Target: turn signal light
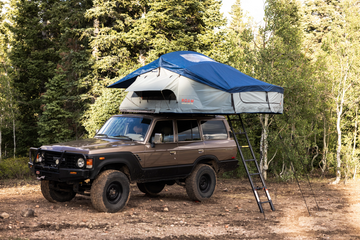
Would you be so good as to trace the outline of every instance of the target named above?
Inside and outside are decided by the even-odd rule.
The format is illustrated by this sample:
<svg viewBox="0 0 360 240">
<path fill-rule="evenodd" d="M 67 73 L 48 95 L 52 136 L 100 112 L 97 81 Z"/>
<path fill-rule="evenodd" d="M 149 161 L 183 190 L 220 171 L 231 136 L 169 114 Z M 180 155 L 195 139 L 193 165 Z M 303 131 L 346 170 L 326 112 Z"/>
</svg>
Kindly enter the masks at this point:
<svg viewBox="0 0 360 240">
<path fill-rule="evenodd" d="M 92 168 L 93 166 L 93 159 L 87 159 L 86 162 L 86 168 Z"/>
</svg>

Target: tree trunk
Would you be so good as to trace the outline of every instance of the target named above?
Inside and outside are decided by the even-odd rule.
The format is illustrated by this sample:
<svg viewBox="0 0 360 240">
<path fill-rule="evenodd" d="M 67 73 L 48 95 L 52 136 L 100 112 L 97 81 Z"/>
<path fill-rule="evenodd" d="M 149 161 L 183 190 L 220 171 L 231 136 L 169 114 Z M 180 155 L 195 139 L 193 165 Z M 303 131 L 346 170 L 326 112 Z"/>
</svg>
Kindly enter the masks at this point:
<svg viewBox="0 0 360 240">
<path fill-rule="evenodd" d="M 321 162 L 320 161 L 319 166 L 322 172 L 322 177 L 324 177 L 327 164 L 327 154 L 328 148 L 327 150 L 326 133 L 326 118 L 324 115 L 324 125 L 323 142 L 323 154 Z M 322 167 L 321 165 L 322 162 Z"/>
<path fill-rule="evenodd" d="M 14 158 L 16 158 L 16 134 L 15 121 L 15 117 L 13 113 L 13 134 L 14 148 Z"/>
<path fill-rule="evenodd" d="M 354 171 L 353 179 L 355 179 L 356 175 L 357 165 L 358 163 L 355 158 L 355 153 L 357 137 L 357 132 L 358 120 L 357 122 L 358 114 L 358 107 L 357 105 L 356 109 L 355 124 L 354 129 L 355 127 L 354 131 L 353 148 L 352 155 L 352 159 L 351 159 L 354 164 L 355 164 Z"/>
<path fill-rule="evenodd" d="M 341 163 L 341 152 L 342 144 L 341 137 L 342 139 L 341 123 L 342 105 L 343 104 L 338 104 L 337 107 L 337 120 L 336 124 L 337 136 L 337 142 L 336 161 L 336 178 L 333 184 L 338 184 L 341 178 L 341 169 L 340 171 Z"/>
<path fill-rule="evenodd" d="M 2 147 L 1 149 L 2 143 L 2 131 L 1 133 L 2 125 L 2 117 L 0 117 L 0 161 L 2 158 Z"/>
<path fill-rule="evenodd" d="M 344 84 L 339 84 L 341 85 L 339 86 L 344 85 L 343 89 L 339 89 L 339 95 L 336 103 L 337 107 L 336 106 L 337 114 L 337 120 L 336 124 L 337 136 L 337 142 L 336 161 L 336 178 L 333 184 L 338 184 L 341 178 L 341 168 L 340 170 L 341 164 L 341 159 L 342 139 L 341 121 L 341 117 L 343 112 L 343 106 L 345 101 L 346 85 L 345 86 L 347 76 L 345 74 L 344 80 Z"/>
<path fill-rule="evenodd" d="M 99 21 L 98 19 L 94 19 L 93 25 L 94 29 L 94 36 L 97 37 L 99 33 Z M 97 61 L 98 57 L 97 55 L 98 53 L 98 46 L 95 45 L 92 50 L 92 54 L 96 59 Z"/>
<path fill-rule="evenodd" d="M 12 89 L 10 84 L 10 80 L 8 77 L 7 81 L 8 89 L 9 89 L 10 101 L 10 106 L 11 114 L 13 121 L 13 134 L 14 152 L 14 158 L 16 158 L 16 137 L 15 128 L 16 130 L 15 121 L 15 112 L 13 102 L 13 92 L 10 90 Z M 6 76 L 8 76 L 7 70 L 5 65 L 4 63 L 4 67 Z"/>
<path fill-rule="evenodd" d="M 262 125 L 261 143 L 260 144 L 261 148 L 260 150 L 262 154 L 261 155 L 260 166 L 260 170 L 265 180 L 267 179 L 268 161 L 268 142 L 267 137 L 268 139 L 269 123 L 269 115 L 267 114 L 260 114 L 260 121 Z"/>
</svg>

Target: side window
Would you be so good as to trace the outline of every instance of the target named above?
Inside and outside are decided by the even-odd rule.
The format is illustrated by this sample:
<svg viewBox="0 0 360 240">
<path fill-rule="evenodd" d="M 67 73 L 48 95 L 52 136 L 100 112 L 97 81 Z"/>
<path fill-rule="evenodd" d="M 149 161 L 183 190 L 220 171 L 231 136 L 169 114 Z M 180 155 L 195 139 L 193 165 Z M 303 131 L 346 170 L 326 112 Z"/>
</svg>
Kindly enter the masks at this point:
<svg viewBox="0 0 360 240">
<path fill-rule="evenodd" d="M 204 139 L 206 140 L 217 139 L 215 140 L 222 139 L 227 139 L 228 136 L 225 125 L 223 121 L 201 121 L 202 133 L 203 131 Z"/>
<path fill-rule="evenodd" d="M 178 135 L 178 141 L 188 141 L 201 140 L 199 130 L 199 128 L 196 120 L 179 120 L 177 121 Z"/>
<path fill-rule="evenodd" d="M 164 121 L 158 121 L 155 126 L 151 136 L 150 142 L 153 142 L 153 140 L 155 136 L 155 134 L 162 134 L 162 142 L 172 142 L 174 141 L 174 137 L 173 126 L 172 120 L 168 120 Z"/>
</svg>

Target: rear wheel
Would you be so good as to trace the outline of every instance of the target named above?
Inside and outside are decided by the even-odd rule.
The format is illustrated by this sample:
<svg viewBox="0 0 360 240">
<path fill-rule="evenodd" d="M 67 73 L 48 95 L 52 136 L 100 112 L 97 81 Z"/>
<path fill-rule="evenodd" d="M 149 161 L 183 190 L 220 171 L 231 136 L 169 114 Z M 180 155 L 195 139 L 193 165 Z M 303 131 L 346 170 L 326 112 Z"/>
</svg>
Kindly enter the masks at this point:
<svg viewBox="0 0 360 240">
<path fill-rule="evenodd" d="M 191 174 L 186 180 L 185 184 L 187 193 L 190 198 L 191 199 L 197 201 L 202 201 L 212 196 L 215 190 L 216 186 L 216 174 L 212 167 L 209 166 L 204 164 L 199 164 L 199 165 L 195 167 L 195 168 Z"/>
<path fill-rule="evenodd" d="M 76 194 L 71 188 L 71 186 L 66 186 L 68 187 L 65 192 L 65 189 L 64 191 L 55 189 L 52 187 L 57 183 L 53 182 L 51 185 L 50 181 L 46 180 L 42 180 L 41 183 L 41 191 L 46 200 L 47 200 L 50 202 L 64 202 L 72 200 L 75 196 Z"/>
<path fill-rule="evenodd" d="M 130 184 L 128 179 L 126 175 L 122 172 L 115 170 L 106 170 L 97 177 L 92 185 L 91 190 L 91 200 L 93 207 L 99 211 L 104 212 L 117 212 L 123 209 L 126 205 L 129 200 L 130 196 Z"/>
<path fill-rule="evenodd" d="M 165 186 L 165 183 L 161 182 L 148 182 L 146 183 L 137 183 L 137 185 L 140 191 L 146 194 L 151 196 L 155 196 L 163 190 Z"/>
</svg>

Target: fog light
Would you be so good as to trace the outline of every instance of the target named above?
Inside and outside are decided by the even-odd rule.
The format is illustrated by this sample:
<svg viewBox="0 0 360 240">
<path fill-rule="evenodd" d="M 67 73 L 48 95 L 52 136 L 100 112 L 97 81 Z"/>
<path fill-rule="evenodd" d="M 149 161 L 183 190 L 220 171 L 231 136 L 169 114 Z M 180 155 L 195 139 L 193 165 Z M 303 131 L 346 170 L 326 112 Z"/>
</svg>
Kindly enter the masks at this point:
<svg viewBox="0 0 360 240">
<path fill-rule="evenodd" d="M 85 164 L 85 160 L 83 158 L 79 158 L 77 161 L 77 165 L 79 168 L 83 168 Z"/>
</svg>

